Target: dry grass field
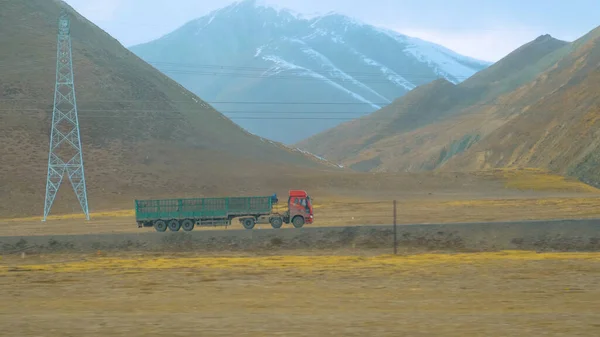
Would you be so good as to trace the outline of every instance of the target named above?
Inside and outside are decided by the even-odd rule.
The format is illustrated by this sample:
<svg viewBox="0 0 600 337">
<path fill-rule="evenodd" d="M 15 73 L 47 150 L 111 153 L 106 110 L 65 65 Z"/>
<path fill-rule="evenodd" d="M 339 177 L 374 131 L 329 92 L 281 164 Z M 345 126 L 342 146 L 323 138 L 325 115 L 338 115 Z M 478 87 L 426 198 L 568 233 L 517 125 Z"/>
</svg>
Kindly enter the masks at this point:
<svg viewBox="0 0 600 337">
<path fill-rule="evenodd" d="M 555 197 L 549 198 L 476 199 L 458 200 L 437 199 L 427 200 L 400 200 L 397 205 L 397 224 L 503 221 L 586 218 L 600 218 L 600 197 Z M 79 214 L 56 216 L 45 222 L 41 222 L 39 218 L 13 219 L 0 221 L 0 236 L 29 235 L 111 233 L 121 233 L 147 231 L 153 231 L 152 228 L 139 229 L 135 223 L 134 212 L 130 210 L 116 211 L 91 214 L 92 220 L 88 222 Z M 393 212 L 392 201 L 336 201 L 324 200 L 315 206 L 315 223 L 307 226 L 315 227 L 389 224 L 393 222 Z M 234 220 L 230 228 L 242 229 L 241 225 Z M 259 223 L 256 228 L 270 228 L 269 223 Z M 221 227 L 205 227 L 197 230 L 223 229 Z"/>
<path fill-rule="evenodd" d="M 397 198 L 397 220 L 399 224 L 530 220 L 582 218 L 600 218 L 600 190 L 578 181 L 554 175 L 542 170 L 525 169 L 521 170 L 495 170 L 472 173 L 473 182 L 462 190 L 457 183 L 445 189 L 437 188 L 431 183 L 427 183 L 425 178 L 421 178 L 427 186 L 420 189 L 416 186 L 409 186 L 407 177 L 400 178 L 398 184 L 403 183 L 410 188 L 399 189 L 396 193 L 387 189 L 355 189 L 338 196 L 325 194 L 318 190 L 313 194 L 316 223 L 309 226 L 335 226 L 389 224 L 393 222 L 393 199 Z M 0 236 L 26 235 L 115 233 L 150 231 L 154 229 L 138 229 L 135 223 L 133 208 L 100 211 L 91 213 L 92 221 L 86 222 L 80 213 L 52 215 L 44 224 L 39 217 L 0 219 Z M 367 174 L 364 179 L 376 181 L 378 177 Z M 269 224 L 258 224 L 256 228 L 270 228 Z M 235 220 L 231 228 L 243 228 Z M 415 177 L 414 185 L 420 184 Z M 390 181 L 390 177 L 384 177 L 385 181 Z"/>
<path fill-rule="evenodd" d="M 0 301 L 6 305 L 0 307 L 0 325 L 7 336 L 179 336 L 259 336 L 274 335 L 297 336 L 539 336 L 598 336 L 600 329 L 598 307 L 600 292 L 597 281 L 600 276 L 600 253 L 561 253 L 500 252 L 475 254 L 434 254 L 387 256 L 346 255 L 328 256 L 206 256 L 186 255 L 166 256 L 150 255 L 69 255 L 2 257 L 0 268 Z"/>
<path fill-rule="evenodd" d="M 595 189 L 587 185 L 560 177 L 528 171 L 521 173 L 499 171 L 495 173 L 477 173 L 483 175 L 505 176 L 503 183 L 509 193 L 465 194 L 449 192 L 437 193 L 404 194 L 397 197 L 397 224 L 471 222 L 595 218 L 600 217 L 600 193 Z M 40 217 L 17 218 L 0 220 L 0 236 L 66 234 L 119 233 L 146 231 L 154 231 L 150 228 L 138 229 L 135 223 L 135 212 L 131 208 L 92 212 L 92 221 L 86 222 L 82 213 L 51 215 L 47 222 L 42 222 Z M 358 197 L 338 196 L 314 196 L 315 222 L 311 227 L 389 224 L 393 223 L 393 198 L 382 193 L 378 195 L 376 191 L 367 196 Z M 269 223 L 258 223 L 257 228 L 270 228 Z M 243 228 L 235 220 L 230 228 Z M 514 193 L 521 188 L 524 193 Z M 208 227 L 199 230 L 209 230 L 214 228 Z M 285 204 L 277 206 L 284 209 Z"/>
<path fill-rule="evenodd" d="M 379 250 L 295 251 L 296 256 L 277 256 L 272 253 L 237 255 L 204 255 L 188 253 L 120 253 L 24 255 L 20 252 L 0 257 L 0 303 L 9 304 L 0 307 L 0 325 L 8 336 L 145 336 L 362 336 L 536 336 L 540 335 L 597 336 L 600 332 L 599 315 L 600 290 L 596 282 L 600 276 L 600 253 L 559 253 L 507 252 L 460 254 L 443 252 L 411 255 L 400 246 L 401 256 L 390 256 Z M 333 226 L 387 223 L 392 221 L 392 199 L 398 199 L 398 223 L 420 223 L 597 217 L 600 213 L 600 195 L 597 190 L 581 183 L 536 170 L 496 170 L 472 174 L 475 182 L 462 190 L 456 186 L 442 190 L 430 181 L 423 188 L 419 181 L 405 190 L 392 194 L 389 189 L 373 189 L 341 196 L 313 193 L 317 220 L 313 226 Z M 38 217 L 0 220 L 0 235 L 32 235 L 136 232 L 153 230 L 136 228 L 131 209 L 110 209 L 92 214 L 93 221 L 85 222 L 79 214 L 56 215 L 43 224 Z"/>
</svg>

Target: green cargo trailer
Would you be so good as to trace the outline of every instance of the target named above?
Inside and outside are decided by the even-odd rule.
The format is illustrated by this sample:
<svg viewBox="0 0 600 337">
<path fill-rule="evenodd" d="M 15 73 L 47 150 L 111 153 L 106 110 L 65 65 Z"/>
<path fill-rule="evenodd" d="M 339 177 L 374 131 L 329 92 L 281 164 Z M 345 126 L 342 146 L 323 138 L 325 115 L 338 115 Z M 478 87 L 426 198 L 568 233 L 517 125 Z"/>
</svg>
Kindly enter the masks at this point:
<svg viewBox="0 0 600 337">
<path fill-rule="evenodd" d="M 230 225 L 233 218 L 246 216 L 252 219 L 271 214 L 273 210 L 273 200 L 271 196 L 260 196 L 256 197 L 236 197 L 214 198 L 171 199 L 157 200 L 135 200 L 136 220 L 139 227 L 149 227 L 153 226 L 159 231 L 171 230 L 176 231 L 182 228 L 187 231 L 192 230 L 195 225 L 204 226 Z"/>
<path fill-rule="evenodd" d="M 277 196 L 230 197 L 214 198 L 167 199 L 159 200 L 135 200 L 136 221 L 139 228 L 148 227 L 154 227 L 158 232 L 163 232 L 168 229 L 172 231 L 191 231 L 196 226 L 228 226 L 234 218 L 238 218 L 245 229 L 252 229 L 260 217 L 268 216 L 273 228 L 280 228 L 283 223 L 292 223 L 297 228 L 301 227 L 306 223 L 312 223 L 314 217 L 310 198 L 305 191 L 293 190 L 289 194 L 287 209 L 283 213 L 274 212 L 273 207 L 277 200 Z"/>
</svg>

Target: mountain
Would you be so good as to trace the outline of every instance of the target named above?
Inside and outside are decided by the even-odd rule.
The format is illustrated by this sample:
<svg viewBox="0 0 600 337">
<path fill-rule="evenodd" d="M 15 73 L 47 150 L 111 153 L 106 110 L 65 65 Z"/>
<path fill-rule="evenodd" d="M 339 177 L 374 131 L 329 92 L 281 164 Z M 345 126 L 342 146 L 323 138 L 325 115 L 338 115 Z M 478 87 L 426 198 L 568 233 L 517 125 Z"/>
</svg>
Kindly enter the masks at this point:
<svg viewBox="0 0 600 337">
<path fill-rule="evenodd" d="M 550 68 L 557 59 L 565 52 L 563 48 L 568 43 L 548 36 L 541 36 L 511 53 L 496 63 L 457 85 L 443 79 L 418 87 L 389 105 L 368 116 L 343 124 L 302 141 L 297 146 L 329 159 L 362 171 L 409 171 L 436 168 L 446 160 L 447 152 L 455 153 L 464 150 L 500 123 L 503 117 L 499 119 L 488 118 L 488 114 L 493 113 L 501 107 L 499 97 L 530 81 L 543 70 Z"/>
<path fill-rule="evenodd" d="M 371 115 L 326 131 L 303 142 L 297 146 L 361 171 L 413 171 L 436 170 L 457 172 L 496 168 L 519 168 L 528 167 L 548 169 L 561 174 L 574 176 L 587 183 L 600 186 L 600 174 L 596 169 L 600 161 L 600 138 L 598 133 L 600 104 L 600 26 L 572 43 L 557 40 L 547 35 L 542 36 L 518 49 L 500 61 L 458 85 L 441 81 L 417 88 L 387 107 Z"/>
<path fill-rule="evenodd" d="M 115 207 L 130 207 L 134 197 L 194 195 L 269 193 L 278 188 L 285 189 L 292 186 L 278 175 L 334 169 L 331 165 L 313 156 L 248 133 L 205 102 L 137 57 L 114 39 L 63 3 L 45 0 L 0 0 L 0 73 L 0 217 L 42 214 L 55 79 L 57 22 L 61 6 L 67 6 L 71 16 L 75 83 L 91 210 Z M 78 204 L 74 201 L 67 181 L 62 187 L 53 212 L 78 211 Z"/>
<path fill-rule="evenodd" d="M 288 144 L 296 142 L 351 119 L 377 110 L 416 87 L 442 77 L 453 83 L 458 83 L 487 67 L 489 63 L 462 56 L 444 47 L 366 24 L 336 13 L 313 17 L 305 17 L 291 12 L 262 5 L 253 0 L 246 0 L 215 11 L 189 23 L 169 34 L 151 42 L 131 47 L 130 50 L 193 92 L 211 102 L 225 102 L 214 105 L 251 133 Z M 283 104 L 256 104 L 271 102 Z"/>
<path fill-rule="evenodd" d="M 476 169 L 486 167 L 521 167 L 525 166 L 547 168 L 560 173 L 575 176 L 592 185 L 600 186 L 600 174 L 597 169 L 600 159 L 600 117 L 600 27 L 599 27 L 572 43 L 563 50 L 562 56 L 552 67 L 541 74 L 526 86 L 514 91 L 505 98 L 515 105 L 523 107 L 518 114 L 496 129 L 475 145 L 467 152 L 453 158 L 445 165 L 447 169 Z"/>
</svg>

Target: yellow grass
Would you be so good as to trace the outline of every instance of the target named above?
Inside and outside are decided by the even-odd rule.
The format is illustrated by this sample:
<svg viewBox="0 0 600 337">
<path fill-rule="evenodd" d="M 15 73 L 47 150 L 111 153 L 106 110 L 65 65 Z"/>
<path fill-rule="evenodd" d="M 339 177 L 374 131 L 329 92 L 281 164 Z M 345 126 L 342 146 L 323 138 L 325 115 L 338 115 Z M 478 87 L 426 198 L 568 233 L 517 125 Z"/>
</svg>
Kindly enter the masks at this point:
<svg viewBox="0 0 600 337">
<path fill-rule="evenodd" d="M 520 190 L 541 191 L 574 192 L 600 193 L 599 189 L 581 182 L 574 178 L 569 178 L 553 174 L 546 170 L 531 168 L 513 169 L 507 168 L 505 169 L 497 169 L 486 171 L 476 172 L 477 175 L 489 176 L 499 178 L 503 180 L 506 188 Z"/>
<path fill-rule="evenodd" d="M 131 217 L 135 216 L 135 209 L 129 209 L 127 210 L 107 210 L 96 212 L 91 212 L 90 215 L 91 218 L 108 218 Z M 81 213 L 75 213 L 73 214 L 69 214 L 49 215 L 46 221 L 67 220 L 78 220 L 85 219 L 85 216 Z M 0 220 L 9 222 L 20 221 L 41 221 L 43 217 L 21 217 L 23 218 L 0 219 Z M 283 212 L 286 208 L 286 204 L 278 204 L 274 206 L 274 212 Z M 314 207 L 316 209 L 321 208 L 332 201 L 328 201 L 324 204 L 315 203 Z M 338 201 L 334 203 L 342 203 Z"/>
<path fill-rule="evenodd" d="M 397 224 L 432 223 L 475 222 L 585 218 L 600 218 L 600 197 L 590 196 L 590 197 L 478 199 L 428 198 L 399 200 L 397 204 Z M 78 214 L 63 217 L 59 220 L 51 220 L 42 223 L 38 220 L 16 219 L 5 221 L 0 228 L 0 235 L 29 235 L 115 233 L 154 231 L 150 228 L 138 229 L 132 210 L 92 213 L 90 222 L 83 221 L 83 217 Z M 315 206 L 315 222 L 306 227 L 391 224 L 393 220 L 392 200 L 378 201 L 362 201 L 319 199 Z M 270 228 L 269 223 L 258 223 L 256 229 Z M 231 229 L 243 229 L 238 222 L 233 221 Z M 194 229 L 199 230 L 224 229 L 223 227 L 209 227 Z"/>
<path fill-rule="evenodd" d="M 594 206 L 600 202 L 600 198 L 592 198 L 575 197 L 571 198 L 545 198 L 539 199 L 535 198 L 527 199 L 488 199 L 466 200 L 447 201 L 441 203 L 448 206 L 491 207 L 496 207 L 500 208 L 507 207 L 514 207 L 518 206 L 525 207 L 546 206 L 550 206 L 555 209 L 561 209 L 566 212 L 576 212 L 578 213 L 593 206 L 594 212 L 600 211 L 600 204 L 598 209 Z"/>
<path fill-rule="evenodd" d="M 515 251 L 492 253 L 466 254 L 431 254 L 400 256 L 283 256 L 276 257 L 234 256 L 213 258 L 188 254 L 169 256 L 123 254 L 114 256 L 67 255 L 5 257 L 0 265 L 0 304 L 0 325 L 7 336 L 44 336 L 51 335 L 152 337 L 159 336 L 442 336 L 598 336 L 600 316 L 597 309 L 600 301 L 600 288 L 596 285 L 600 274 L 600 253 L 537 253 Z"/>
<path fill-rule="evenodd" d="M 498 252 L 443 254 L 426 254 L 397 256 L 387 255 L 372 257 L 346 256 L 301 256 L 217 257 L 187 257 L 149 258 L 141 256 L 134 259 L 118 257 L 93 257 L 84 261 L 23 265 L 19 271 L 64 273 L 75 272 L 83 272 L 99 270 L 106 271 L 118 271 L 191 268 L 216 269 L 260 269 L 271 270 L 292 269 L 298 271 L 311 273 L 317 270 L 324 271 L 354 271 L 358 269 L 372 268 L 373 270 L 396 269 L 409 269 L 428 265 L 486 263 L 493 261 L 532 261 L 555 260 L 584 260 L 592 262 L 600 262 L 600 253 L 538 253 L 527 251 L 502 251 Z M 11 266 L 0 266 L 0 275 L 16 270 Z"/>
<path fill-rule="evenodd" d="M 473 172 L 474 175 L 494 179 L 501 179 L 506 189 L 546 192 L 586 193 L 592 197 L 544 198 L 502 198 L 457 200 L 423 199 L 403 199 L 399 201 L 399 207 L 406 211 L 411 212 L 410 208 L 422 210 L 427 209 L 433 209 L 433 214 L 439 210 L 453 214 L 449 207 L 462 207 L 466 206 L 484 208 L 487 213 L 493 208 L 492 213 L 503 214 L 513 208 L 520 209 L 526 206 L 556 206 L 560 208 L 551 210 L 553 214 L 557 214 L 561 217 L 584 216 L 591 216 L 600 215 L 600 205 L 594 195 L 600 194 L 600 190 L 577 180 L 556 175 L 542 169 L 528 168 L 521 169 L 496 169 Z M 391 216 L 391 199 L 375 201 L 343 196 L 314 197 L 313 206 L 321 221 L 325 218 L 327 222 L 319 221 L 320 224 L 327 225 L 330 221 L 339 222 L 345 222 L 360 219 L 361 224 L 376 224 L 381 216 Z M 122 210 L 106 210 L 90 213 L 91 218 L 105 220 L 120 218 L 132 219 L 136 214 L 132 208 Z M 48 217 L 48 221 L 60 221 L 83 220 L 84 216 L 80 213 L 70 214 L 52 215 Z M 12 223 L 17 222 L 29 222 L 40 221 L 42 217 L 29 217 L 25 218 L 1 219 L 1 221 Z M 412 220 L 407 219 L 404 213 L 406 221 L 429 222 L 449 222 L 448 219 L 438 219 L 434 217 L 422 217 Z M 286 205 L 281 203 L 274 207 L 274 211 L 281 212 L 285 211 Z M 537 209 L 533 209 L 531 217 L 521 218 L 526 219 L 536 218 Z M 455 219 L 455 221 L 477 220 L 477 216 L 470 219 Z"/>
<path fill-rule="evenodd" d="M 509 189 L 526 189 L 571 192 L 589 192 L 578 197 L 528 197 L 464 199 L 451 195 L 436 195 L 405 198 L 399 198 L 397 206 L 397 223 L 402 224 L 425 223 L 475 222 L 553 219 L 558 218 L 593 218 L 600 217 L 600 196 L 597 189 L 577 181 L 554 175 L 542 170 L 534 169 L 501 169 L 499 170 L 482 171 L 475 173 L 489 178 L 500 179 Z M 82 213 L 50 216 L 48 222 L 42 223 L 38 217 L 2 220 L 5 224 L 0 227 L 0 235 L 32 235 L 67 234 L 110 233 L 150 231 L 154 229 L 138 229 L 135 222 L 133 209 L 92 212 L 90 222 L 84 222 Z M 393 220 L 392 198 L 385 200 L 368 200 L 344 196 L 340 197 L 331 196 L 323 197 L 314 197 L 315 223 L 308 226 L 337 226 L 391 224 Z M 284 211 L 285 203 L 276 206 L 275 211 Z M 257 224 L 257 228 L 269 228 L 270 224 Z M 231 228 L 242 228 L 235 220 Z M 222 227 L 210 227 L 197 230 L 222 229 Z"/>
<path fill-rule="evenodd" d="M 132 209 L 127 210 L 110 210 L 95 212 L 91 212 L 90 215 L 91 218 L 107 218 L 130 217 L 134 217 L 136 212 Z M 82 213 L 77 213 L 73 214 L 48 215 L 47 221 L 66 220 L 80 220 L 85 219 L 85 215 Z M 12 222 L 19 221 L 17 222 L 28 221 L 41 221 L 43 217 L 26 217 L 24 218 L 3 219 L 2 221 Z"/>
</svg>

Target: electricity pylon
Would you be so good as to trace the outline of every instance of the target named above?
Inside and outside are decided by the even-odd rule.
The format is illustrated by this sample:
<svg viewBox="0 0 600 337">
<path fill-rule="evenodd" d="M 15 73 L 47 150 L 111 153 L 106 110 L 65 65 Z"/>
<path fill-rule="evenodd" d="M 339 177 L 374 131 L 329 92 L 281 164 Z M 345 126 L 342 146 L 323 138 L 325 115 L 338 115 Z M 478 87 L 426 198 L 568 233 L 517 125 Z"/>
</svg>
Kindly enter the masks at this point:
<svg viewBox="0 0 600 337">
<path fill-rule="evenodd" d="M 57 54 L 56 81 L 51 131 L 44 213 L 43 222 L 47 217 L 66 172 L 87 220 L 89 220 L 89 214 L 80 132 L 74 86 L 71 40 L 70 33 L 70 22 L 68 13 L 63 8 L 59 20 Z"/>
</svg>

